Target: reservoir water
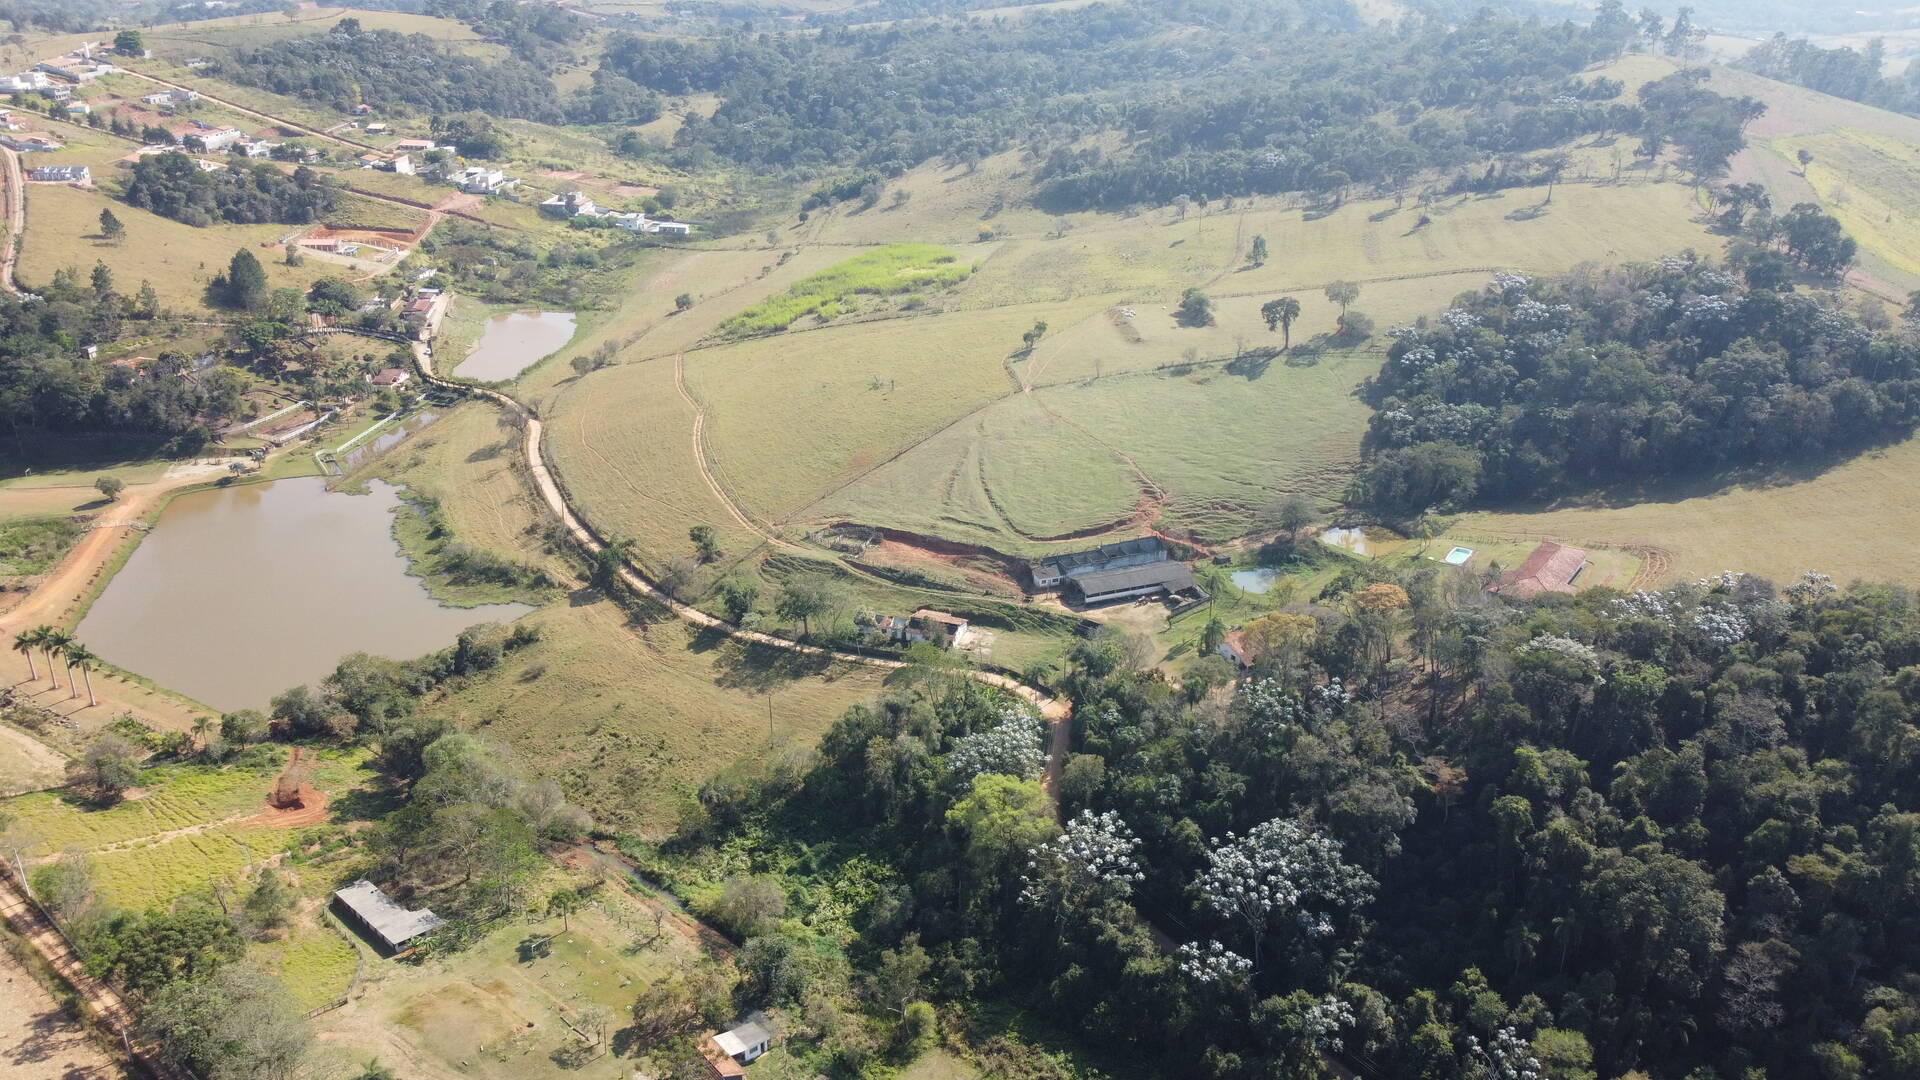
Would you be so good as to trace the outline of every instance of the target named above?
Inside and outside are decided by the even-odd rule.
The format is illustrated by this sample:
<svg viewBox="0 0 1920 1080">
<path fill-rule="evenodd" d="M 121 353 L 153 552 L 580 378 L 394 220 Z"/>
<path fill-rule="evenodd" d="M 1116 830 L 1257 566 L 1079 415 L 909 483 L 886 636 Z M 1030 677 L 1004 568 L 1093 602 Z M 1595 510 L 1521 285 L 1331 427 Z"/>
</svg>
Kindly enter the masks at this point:
<svg viewBox="0 0 1920 1080">
<path fill-rule="evenodd" d="M 496 313 L 487 320 L 481 338 L 471 353 L 453 369 L 453 376 L 487 382 L 508 380 L 565 346 L 575 331 L 575 315 L 569 312 L 529 312 Z"/>
<path fill-rule="evenodd" d="M 283 689 L 321 679 L 346 654 L 357 651 L 408 659 L 450 645 L 462 629 L 478 623 L 510 620 L 532 609 L 517 603 L 462 609 L 442 607 L 413 576 L 390 531 L 400 489 L 376 479 L 365 496 L 329 492 L 320 478 L 304 478 L 196 492 L 175 499 L 87 613 L 74 635 L 102 658 L 223 711 L 262 706 Z"/>
</svg>

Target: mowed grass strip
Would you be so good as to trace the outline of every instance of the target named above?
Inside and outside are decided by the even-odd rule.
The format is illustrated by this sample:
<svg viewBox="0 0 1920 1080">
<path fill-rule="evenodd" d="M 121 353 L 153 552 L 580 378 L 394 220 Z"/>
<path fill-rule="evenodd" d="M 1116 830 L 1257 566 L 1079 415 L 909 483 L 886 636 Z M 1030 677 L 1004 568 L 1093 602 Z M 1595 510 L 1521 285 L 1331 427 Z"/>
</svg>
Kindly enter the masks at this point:
<svg viewBox="0 0 1920 1080">
<path fill-rule="evenodd" d="M 771 297 L 725 320 L 718 329 L 721 336 L 740 337 L 783 330 L 804 316 L 815 315 L 829 319 L 842 313 L 851 299 L 862 296 L 887 297 L 924 290 L 944 289 L 964 281 L 972 271 L 953 250 L 931 244 L 895 243 L 867 252 L 797 282 L 784 293 Z"/>
<path fill-rule="evenodd" d="M 1536 512 L 1474 514 L 1461 519 L 1458 529 L 1496 536 L 1655 549 L 1659 584 L 1690 580 L 1731 568 L 1755 573 L 1784 586 L 1808 569 L 1828 573 L 1839 582 L 1920 580 L 1920 551 L 1911 540 L 1920 530 L 1920 441 L 1912 440 L 1866 454 L 1808 479 L 1774 485 L 1743 485 L 1708 493 L 1670 492 L 1627 506 L 1563 508 Z"/>
<path fill-rule="evenodd" d="M 705 431 L 711 464 L 730 494 L 752 513 L 777 521 L 1014 389 L 1004 365 L 1034 322 L 1069 323 L 1104 306 L 1097 300 L 1076 305 L 1044 304 L 856 324 L 702 350 L 686 356 L 687 378 L 693 393 L 710 411 Z"/>
<path fill-rule="evenodd" d="M 98 260 L 109 264 L 118 290 L 131 295 L 144 280 L 152 284 L 164 307 L 189 311 L 204 311 L 207 285 L 216 274 L 224 273 L 236 249 L 250 249 L 261 262 L 271 286 L 305 289 L 317 278 L 339 272 L 340 267 L 311 258 L 298 267 L 285 267 L 277 241 L 294 230 L 286 225 L 217 225 L 199 229 L 126 205 L 97 190 L 89 191 L 62 185 L 28 184 L 27 225 L 19 256 L 19 275 L 29 284 L 50 281 L 56 271 L 72 267 L 84 276 Z M 100 212 L 110 208 L 127 230 L 124 239 L 116 244 L 100 239 Z"/>
</svg>

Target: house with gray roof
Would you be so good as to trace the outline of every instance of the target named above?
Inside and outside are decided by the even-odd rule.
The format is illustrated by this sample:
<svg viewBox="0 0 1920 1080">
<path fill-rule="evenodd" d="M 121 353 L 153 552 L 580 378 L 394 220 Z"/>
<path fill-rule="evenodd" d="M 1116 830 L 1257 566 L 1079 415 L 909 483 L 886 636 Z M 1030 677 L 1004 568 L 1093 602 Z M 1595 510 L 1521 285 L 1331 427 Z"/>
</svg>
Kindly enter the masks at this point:
<svg viewBox="0 0 1920 1080">
<path fill-rule="evenodd" d="M 444 920 L 427 908 L 411 911 L 405 909 L 379 888 L 366 879 L 360 879 L 334 893 L 333 902 L 344 918 L 376 939 L 390 951 L 397 952 L 414 940 L 444 925 Z"/>
</svg>

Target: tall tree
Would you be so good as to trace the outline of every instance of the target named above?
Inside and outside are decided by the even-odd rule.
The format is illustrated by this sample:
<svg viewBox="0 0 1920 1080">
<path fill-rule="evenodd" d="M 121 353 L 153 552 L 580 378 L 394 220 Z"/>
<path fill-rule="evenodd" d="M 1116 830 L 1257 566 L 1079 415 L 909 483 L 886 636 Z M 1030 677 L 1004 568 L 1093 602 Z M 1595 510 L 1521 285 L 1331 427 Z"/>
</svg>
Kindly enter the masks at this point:
<svg viewBox="0 0 1920 1080">
<path fill-rule="evenodd" d="M 1290 349 L 1290 328 L 1300 315 L 1302 309 L 1299 300 L 1293 297 L 1281 297 L 1263 304 L 1260 311 L 1270 333 L 1277 328 L 1284 330 L 1283 343 L 1283 350 Z"/>
<path fill-rule="evenodd" d="M 29 661 L 30 674 L 29 682 L 37 682 L 38 678 L 37 671 L 32 651 L 39 646 L 32 630 L 24 630 L 16 633 L 12 641 L 13 650 L 24 655 Z"/>
<path fill-rule="evenodd" d="M 90 707 L 96 707 L 98 703 L 91 685 L 90 672 L 92 667 L 97 665 L 99 658 L 84 645 L 76 641 L 65 647 L 65 659 L 68 666 L 70 687 L 72 683 L 72 672 L 78 669 L 85 681 Z M 70 696 L 78 696 L 76 687 Z"/>
<path fill-rule="evenodd" d="M 125 226 L 110 208 L 103 208 L 99 216 L 101 235 L 110 242 L 118 243 L 125 238 Z"/>
<path fill-rule="evenodd" d="M 255 310 L 264 306 L 270 294 L 269 285 L 264 269 L 251 251 L 239 248 L 231 258 L 227 277 L 228 299 L 233 306 L 246 310 Z"/>
</svg>

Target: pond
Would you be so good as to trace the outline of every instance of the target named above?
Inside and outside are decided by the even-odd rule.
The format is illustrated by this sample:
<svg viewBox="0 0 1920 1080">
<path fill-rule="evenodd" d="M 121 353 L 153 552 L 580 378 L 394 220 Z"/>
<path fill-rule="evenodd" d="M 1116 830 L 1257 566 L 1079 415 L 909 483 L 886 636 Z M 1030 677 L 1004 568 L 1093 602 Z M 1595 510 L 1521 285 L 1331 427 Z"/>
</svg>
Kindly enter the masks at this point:
<svg viewBox="0 0 1920 1080">
<path fill-rule="evenodd" d="M 1263 594 L 1270 592 L 1280 572 L 1273 568 L 1262 567 L 1235 571 L 1231 575 L 1231 581 L 1236 588 L 1248 593 Z"/>
<path fill-rule="evenodd" d="M 488 382 L 512 379 L 534 364 L 564 347 L 574 334 L 576 317 L 570 312 L 527 311 L 495 314 L 487 320 L 481 337 L 471 353 L 452 370 L 454 376 Z"/>
<path fill-rule="evenodd" d="M 1388 548 L 1398 542 L 1401 538 L 1389 530 L 1375 526 L 1363 527 L 1335 527 L 1324 530 L 1319 537 L 1322 543 L 1364 556 L 1369 556 L 1385 554 Z"/>
<path fill-rule="evenodd" d="M 395 658 L 414 657 L 449 645 L 468 625 L 514 619 L 532 608 L 516 603 L 461 609 L 442 607 L 413 576 L 391 533 L 393 511 L 400 505 L 399 488 L 376 480 L 366 496 L 329 492 L 318 477 L 195 492 L 175 499 L 81 621 L 75 636 L 106 660 L 223 711 L 264 706 L 272 696 L 294 685 L 318 681 L 346 654 L 360 650 Z"/>
</svg>

